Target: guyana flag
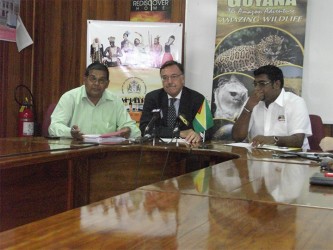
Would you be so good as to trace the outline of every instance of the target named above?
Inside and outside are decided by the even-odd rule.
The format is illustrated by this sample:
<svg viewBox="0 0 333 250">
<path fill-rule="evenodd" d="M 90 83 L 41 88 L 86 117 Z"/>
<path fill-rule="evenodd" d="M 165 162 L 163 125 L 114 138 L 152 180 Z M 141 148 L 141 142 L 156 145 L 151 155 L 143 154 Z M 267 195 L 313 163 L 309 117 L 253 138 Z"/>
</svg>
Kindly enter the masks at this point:
<svg viewBox="0 0 333 250">
<path fill-rule="evenodd" d="M 212 115 L 210 108 L 206 99 L 205 98 L 194 119 L 192 124 L 195 131 L 199 133 L 199 132 L 203 132 L 207 130 L 212 127 L 213 127 L 214 123 Z"/>
</svg>

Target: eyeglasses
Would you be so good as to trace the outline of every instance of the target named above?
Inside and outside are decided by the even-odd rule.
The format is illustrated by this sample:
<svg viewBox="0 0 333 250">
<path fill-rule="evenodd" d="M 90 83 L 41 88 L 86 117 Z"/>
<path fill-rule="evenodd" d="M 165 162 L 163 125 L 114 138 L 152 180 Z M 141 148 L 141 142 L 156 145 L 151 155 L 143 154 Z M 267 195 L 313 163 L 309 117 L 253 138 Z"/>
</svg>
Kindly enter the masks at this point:
<svg viewBox="0 0 333 250">
<path fill-rule="evenodd" d="M 97 79 L 95 76 L 91 75 L 89 75 L 88 78 L 89 81 L 95 84 L 98 82 L 98 84 L 106 84 L 108 81 L 108 79 L 104 78 Z"/>
<path fill-rule="evenodd" d="M 270 80 L 268 81 L 254 81 L 253 83 L 254 87 L 255 87 L 259 86 L 260 88 L 264 87 L 268 84 L 272 82 Z"/>
<path fill-rule="evenodd" d="M 174 74 L 169 76 L 165 75 L 161 76 L 162 81 L 165 82 L 169 80 L 170 78 L 172 81 L 175 80 L 182 75 L 184 74 L 180 74 L 176 75 L 178 74 Z"/>
</svg>

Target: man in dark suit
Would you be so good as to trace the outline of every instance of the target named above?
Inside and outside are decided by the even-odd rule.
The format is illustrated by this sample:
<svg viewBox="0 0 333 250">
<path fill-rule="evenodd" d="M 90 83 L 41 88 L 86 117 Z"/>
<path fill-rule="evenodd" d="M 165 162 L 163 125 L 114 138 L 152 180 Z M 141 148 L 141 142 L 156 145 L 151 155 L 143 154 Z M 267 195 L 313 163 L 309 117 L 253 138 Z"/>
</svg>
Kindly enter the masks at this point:
<svg viewBox="0 0 333 250">
<path fill-rule="evenodd" d="M 203 102 L 205 96 L 184 86 L 185 85 L 184 70 L 183 65 L 175 61 L 168 61 L 161 66 L 160 71 L 160 75 L 162 80 L 163 88 L 151 92 L 146 95 L 144 103 L 143 110 L 140 122 L 140 128 L 142 136 L 152 133 L 152 128 L 146 129 L 147 126 L 154 116 L 154 111 L 160 110 L 161 119 L 157 119 L 155 126 L 155 132 L 157 136 L 170 138 L 177 137 L 183 138 L 189 142 L 200 142 L 202 139 L 199 133 L 196 133 L 193 129 L 192 122 Z"/>
</svg>

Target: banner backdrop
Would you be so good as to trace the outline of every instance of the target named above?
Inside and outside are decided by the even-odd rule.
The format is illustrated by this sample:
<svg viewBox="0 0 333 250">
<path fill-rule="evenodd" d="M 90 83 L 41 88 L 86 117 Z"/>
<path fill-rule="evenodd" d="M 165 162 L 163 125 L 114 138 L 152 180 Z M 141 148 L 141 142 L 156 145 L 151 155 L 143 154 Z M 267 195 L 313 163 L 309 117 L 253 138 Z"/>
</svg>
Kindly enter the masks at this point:
<svg viewBox="0 0 333 250">
<path fill-rule="evenodd" d="M 214 75 L 212 91 L 212 111 L 214 116 L 215 130 L 214 138 L 227 140 L 231 138 L 231 131 L 233 124 L 239 113 L 244 103 L 253 90 L 253 71 L 261 66 L 270 64 L 278 66 L 283 71 L 285 78 L 285 89 L 301 95 L 302 85 L 302 77 L 306 15 L 307 0 L 301 0 L 265 1 L 218 0 L 215 56 L 214 63 Z"/>
<path fill-rule="evenodd" d="M 108 88 L 114 93 L 122 98 L 129 111 L 141 111 L 143 105 L 145 94 L 155 89 L 162 87 L 159 71 L 161 64 L 168 60 L 175 60 L 181 63 L 182 47 L 182 29 L 183 25 L 179 23 L 132 22 L 106 21 L 88 20 L 87 31 L 87 66 L 95 61 L 101 62 L 108 66 L 110 75 L 110 83 Z"/>
</svg>

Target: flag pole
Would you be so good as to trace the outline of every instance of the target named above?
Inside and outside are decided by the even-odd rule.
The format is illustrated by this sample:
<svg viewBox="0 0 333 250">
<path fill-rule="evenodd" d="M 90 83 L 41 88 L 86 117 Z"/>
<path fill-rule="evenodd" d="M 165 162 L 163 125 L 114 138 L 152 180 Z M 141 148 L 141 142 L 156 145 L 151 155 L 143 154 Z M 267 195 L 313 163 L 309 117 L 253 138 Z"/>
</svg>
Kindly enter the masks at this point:
<svg viewBox="0 0 333 250">
<path fill-rule="evenodd" d="M 203 143 L 205 143 L 205 132 L 207 131 L 203 131 Z"/>
<path fill-rule="evenodd" d="M 203 133 L 199 133 L 201 134 L 203 139 L 202 138 L 203 142 L 202 140 L 202 145 L 198 147 L 201 148 L 207 148 L 206 144 L 205 143 L 205 132 L 206 132 L 204 129 Z"/>
</svg>

